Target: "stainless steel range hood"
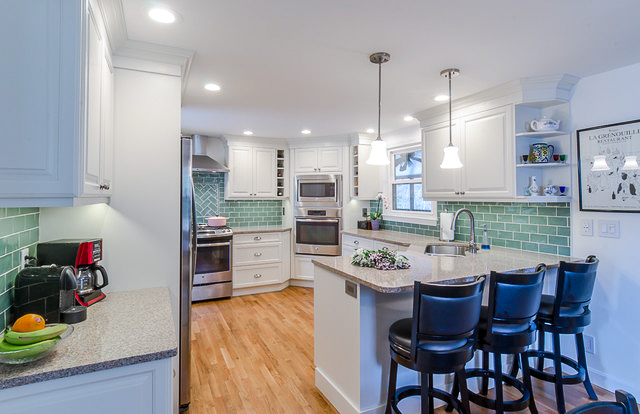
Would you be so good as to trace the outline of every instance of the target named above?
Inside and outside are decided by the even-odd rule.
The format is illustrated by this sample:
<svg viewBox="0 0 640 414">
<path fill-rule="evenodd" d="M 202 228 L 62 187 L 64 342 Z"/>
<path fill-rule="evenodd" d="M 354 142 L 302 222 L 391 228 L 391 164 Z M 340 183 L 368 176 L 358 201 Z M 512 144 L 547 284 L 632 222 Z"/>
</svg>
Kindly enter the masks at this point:
<svg viewBox="0 0 640 414">
<path fill-rule="evenodd" d="M 230 172 L 228 167 L 207 155 L 206 149 L 207 147 L 206 142 L 208 137 L 199 135 L 194 135 L 191 137 L 193 142 L 192 171 L 221 172 Z"/>
</svg>

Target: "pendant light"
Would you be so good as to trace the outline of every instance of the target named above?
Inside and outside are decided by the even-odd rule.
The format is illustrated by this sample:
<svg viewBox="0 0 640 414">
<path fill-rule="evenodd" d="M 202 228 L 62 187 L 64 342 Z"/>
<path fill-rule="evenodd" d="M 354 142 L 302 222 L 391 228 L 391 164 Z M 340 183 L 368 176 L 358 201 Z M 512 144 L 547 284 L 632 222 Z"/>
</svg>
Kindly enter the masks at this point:
<svg viewBox="0 0 640 414">
<path fill-rule="evenodd" d="M 387 153 L 387 144 L 381 139 L 380 132 L 381 102 L 381 64 L 390 60 L 390 54 L 383 52 L 378 52 L 370 55 L 370 62 L 379 65 L 379 81 L 378 85 L 379 89 L 378 100 L 378 131 L 377 138 L 371 144 L 371 152 L 369 157 L 366 162 L 368 165 L 389 165 L 390 163 Z"/>
<path fill-rule="evenodd" d="M 637 160 L 637 156 L 626 156 L 624 160 L 624 166 L 620 169 L 623 170 L 636 170 L 640 169 L 640 167 L 638 164 Z"/>
<path fill-rule="evenodd" d="M 457 146 L 453 146 L 452 141 L 452 108 L 451 79 L 459 75 L 459 69 L 453 68 L 441 70 L 440 75 L 448 79 L 449 85 L 449 110 L 450 136 L 449 145 L 444 148 L 444 158 L 440 166 L 442 169 L 454 169 L 461 168 L 463 165 L 460 160 L 458 152 L 459 150 Z"/>
<path fill-rule="evenodd" d="M 604 155 L 595 155 L 593 158 L 593 165 L 591 169 L 591 171 L 606 171 L 610 170 L 610 168 L 607 163 L 606 160 L 606 156 Z"/>
</svg>

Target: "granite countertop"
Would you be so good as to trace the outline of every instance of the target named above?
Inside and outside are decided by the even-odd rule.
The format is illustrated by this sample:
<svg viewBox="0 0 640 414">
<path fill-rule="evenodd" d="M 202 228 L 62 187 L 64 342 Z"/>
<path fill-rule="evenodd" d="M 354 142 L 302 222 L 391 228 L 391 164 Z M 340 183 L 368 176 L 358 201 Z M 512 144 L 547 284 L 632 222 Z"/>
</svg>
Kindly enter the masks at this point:
<svg viewBox="0 0 640 414">
<path fill-rule="evenodd" d="M 284 232 L 289 231 L 292 229 L 290 226 L 282 225 L 270 225 L 266 226 L 250 226 L 232 227 L 233 233 L 236 234 L 258 233 L 277 232 Z"/>
<path fill-rule="evenodd" d="M 166 287 L 136 290 L 108 293 L 105 299 L 88 308 L 88 316 L 85 321 L 75 324 L 73 334 L 61 342 L 53 353 L 38 361 L 22 365 L 10 365 L 0 364 L 0 390 L 22 385 L 156 360 L 177 356 L 177 341 L 175 333 L 169 292 Z"/>
<path fill-rule="evenodd" d="M 407 247 L 414 244 L 433 244 L 442 243 L 437 238 L 421 235 L 405 233 L 396 231 L 384 230 L 374 230 L 348 229 L 342 231 L 342 234 L 346 234 L 383 242 L 391 243 Z M 464 244 L 464 241 L 459 243 Z"/>
<path fill-rule="evenodd" d="M 400 253 L 407 257 L 411 265 L 410 269 L 387 271 L 360 267 L 351 264 L 351 256 L 319 257 L 312 260 L 315 265 L 383 293 L 393 293 L 412 290 L 414 281 L 433 282 L 470 276 L 488 275 L 493 270 L 500 272 L 515 271 L 524 271 L 534 269 L 538 263 L 545 263 L 549 269 L 557 267 L 560 261 L 578 260 L 570 257 L 498 247 L 493 247 L 489 250 L 480 250 L 475 254 L 468 253 L 463 257 L 429 256 L 423 254 L 425 246 L 429 244 L 443 244 L 437 238 L 425 236 L 407 235 L 414 239 L 407 251 Z M 376 240 L 399 244 L 401 240 L 408 241 L 402 233 L 389 231 L 376 231 L 358 230 L 344 232 L 367 238 L 369 233 L 376 233 Z M 455 244 L 465 245 L 465 242 L 455 242 Z"/>
</svg>

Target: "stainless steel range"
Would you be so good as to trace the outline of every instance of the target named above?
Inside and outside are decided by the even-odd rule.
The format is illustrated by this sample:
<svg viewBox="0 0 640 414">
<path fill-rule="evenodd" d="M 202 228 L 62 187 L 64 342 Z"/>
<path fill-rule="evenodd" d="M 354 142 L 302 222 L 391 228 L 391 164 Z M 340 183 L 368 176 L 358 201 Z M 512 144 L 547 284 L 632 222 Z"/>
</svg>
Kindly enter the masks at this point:
<svg viewBox="0 0 640 414">
<path fill-rule="evenodd" d="M 195 270 L 192 293 L 192 301 L 197 301 L 229 297 L 232 295 L 232 239 L 233 233 L 231 228 L 224 226 L 215 227 L 204 224 L 198 224 L 196 249 L 197 249 Z"/>
</svg>

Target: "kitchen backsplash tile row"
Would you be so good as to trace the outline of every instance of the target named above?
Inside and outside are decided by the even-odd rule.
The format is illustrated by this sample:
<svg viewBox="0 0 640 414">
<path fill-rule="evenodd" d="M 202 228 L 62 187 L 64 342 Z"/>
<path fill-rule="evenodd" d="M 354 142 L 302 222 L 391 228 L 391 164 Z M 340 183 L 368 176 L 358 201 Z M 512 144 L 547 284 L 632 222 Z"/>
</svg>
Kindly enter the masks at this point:
<svg viewBox="0 0 640 414">
<path fill-rule="evenodd" d="M 452 213 L 461 208 L 467 208 L 474 214 L 475 220 L 476 242 L 481 244 L 483 235 L 483 226 L 487 224 L 489 243 L 493 246 L 499 246 L 546 253 L 569 255 L 570 251 L 570 210 L 569 203 L 529 203 L 448 201 L 437 203 L 438 221 L 440 213 L 446 209 Z M 439 220 L 437 226 L 431 226 L 395 221 L 382 220 L 381 228 L 389 230 L 439 237 Z M 455 233 L 456 240 L 468 240 L 470 229 L 470 220 L 466 214 L 459 217 Z M 371 211 L 376 211 L 377 201 L 371 201 L 370 206 Z"/>
<path fill-rule="evenodd" d="M 282 225 L 282 202 L 278 200 L 224 200 L 224 173 L 193 172 L 195 192 L 196 214 L 198 223 L 204 223 L 206 218 L 217 214 L 228 217 L 227 225 L 233 227 L 267 225 Z"/>
<path fill-rule="evenodd" d="M 0 208 L 0 333 L 9 323 L 14 281 L 20 264 L 20 251 L 28 247 L 30 255 L 35 255 L 35 248 L 39 238 L 39 208 Z"/>
</svg>

